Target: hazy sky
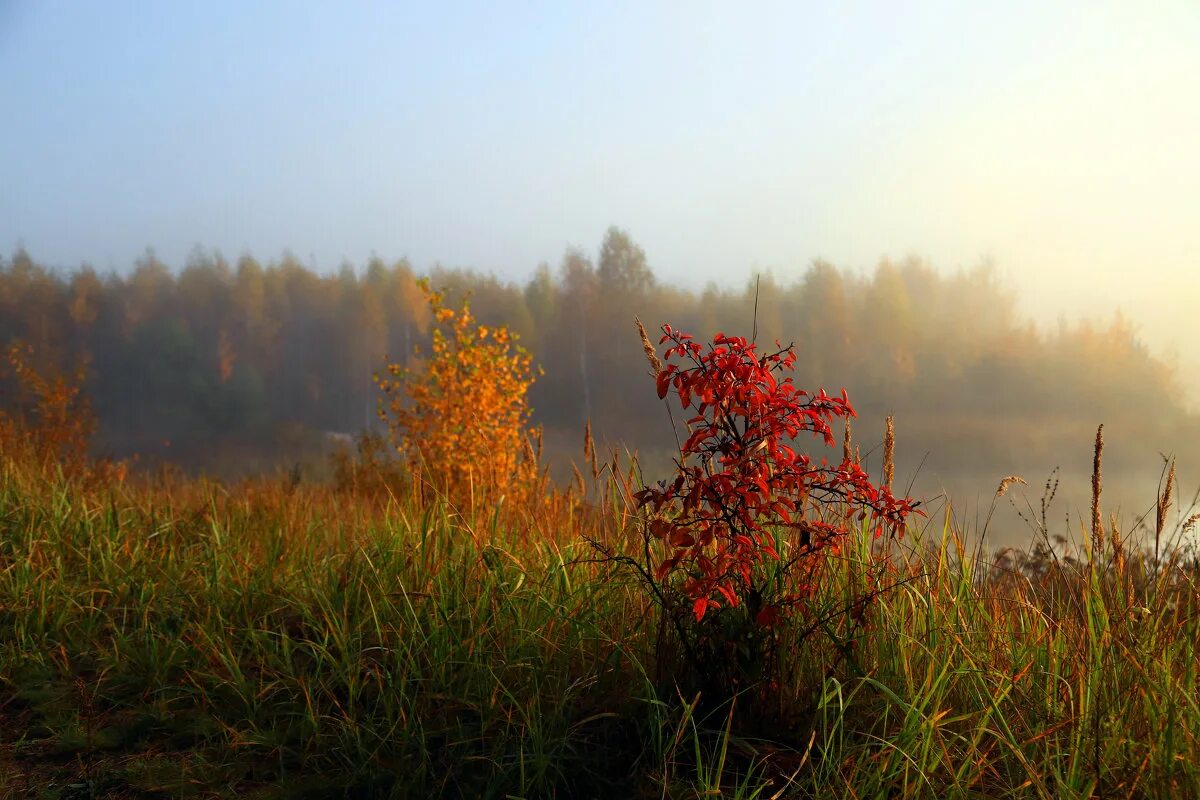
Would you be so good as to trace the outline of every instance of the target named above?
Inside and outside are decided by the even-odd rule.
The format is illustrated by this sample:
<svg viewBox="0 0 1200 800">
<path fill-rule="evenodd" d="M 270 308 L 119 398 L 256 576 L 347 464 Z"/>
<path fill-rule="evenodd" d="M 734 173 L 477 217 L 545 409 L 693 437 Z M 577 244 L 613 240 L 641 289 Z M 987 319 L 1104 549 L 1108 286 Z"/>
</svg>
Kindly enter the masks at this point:
<svg viewBox="0 0 1200 800">
<path fill-rule="evenodd" d="M 421 268 L 436 260 L 521 278 L 574 243 L 594 250 L 609 223 L 628 228 L 664 281 L 742 283 L 754 268 L 792 276 L 818 255 L 846 267 L 870 268 L 881 255 L 919 254 L 945 270 L 991 258 L 1038 317 L 1125 309 L 1157 350 L 1176 345 L 1189 365 L 1200 256 L 1200 3 L 646 3 L 152 3 L 0 0 L 0 251 L 23 242 L 39 261 L 126 269 L 148 244 L 175 266 L 197 242 L 233 257 L 247 250 L 265 260 L 289 249 L 323 267 L 407 254 Z"/>
</svg>

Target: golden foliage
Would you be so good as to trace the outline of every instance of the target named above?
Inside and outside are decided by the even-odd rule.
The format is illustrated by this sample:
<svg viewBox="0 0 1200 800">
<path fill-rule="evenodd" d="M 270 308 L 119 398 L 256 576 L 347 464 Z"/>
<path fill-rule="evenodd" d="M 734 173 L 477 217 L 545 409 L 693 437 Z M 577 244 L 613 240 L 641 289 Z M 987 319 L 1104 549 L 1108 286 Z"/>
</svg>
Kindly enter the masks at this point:
<svg viewBox="0 0 1200 800">
<path fill-rule="evenodd" d="M 64 475 L 120 482 L 125 478 L 126 465 L 92 461 L 88 452 L 91 439 L 96 429 L 95 417 L 84 389 L 86 365 L 81 362 L 71 374 L 62 374 L 35 366 L 32 347 L 22 342 L 12 342 L 4 352 L 4 362 L 16 381 L 19 404 L 10 412 L 0 411 L 0 450 L 15 458 L 33 461 L 41 469 L 61 468 Z"/>
<path fill-rule="evenodd" d="M 86 461 L 88 443 L 95 428 L 95 422 L 82 386 L 86 371 L 81 364 L 72 375 L 51 374 L 34 366 L 32 348 L 26 344 L 17 342 L 9 345 L 5 353 L 8 368 L 16 378 L 25 407 L 12 414 L 0 413 L 0 436 L 7 450 L 16 448 L 20 440 L 33 449 L 39 459 L 49 462 L 61 462 L 67 471 L 74 471 Z"/>
<path fill-rule="evenodd" d="M 388 427 L 393 444 L 422 484 L 445 494 L 456 504 L 474 507 L 481 503 L 522 502 L 532 498 L 544 484 L 529 440 L 541 441 L 537 431 L 530 428 L 527 392 L 537 376 L 530 354 L 504 326 L 491 327 L 478 324 L 465 300 L 459 309 L 448 306 L 443 292 L 433 291 L 426 279 L 419 282 L 433 316 L 432 344 L 426 358 L 413 370 L 392 362 L 376 380 L 385 395 L 379 406 L 379 417 Z"/>
</svg>

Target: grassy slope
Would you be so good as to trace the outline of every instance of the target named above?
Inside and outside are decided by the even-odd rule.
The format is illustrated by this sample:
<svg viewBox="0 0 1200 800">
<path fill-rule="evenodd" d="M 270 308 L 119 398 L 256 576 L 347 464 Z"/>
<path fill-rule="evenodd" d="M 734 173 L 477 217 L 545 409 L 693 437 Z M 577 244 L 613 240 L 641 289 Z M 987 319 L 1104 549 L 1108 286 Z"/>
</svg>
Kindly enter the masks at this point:
<svg viewBox="0 0 1200 800">
<path fill-rule="evenodd" d="M 1148 585 L 1135 571 L 1054 569 L 1032 579 L 995 570 L 987 581 L 949 524 L 891 574 L 898 584 L 871 609 L 871 626 L 855 636 L 853 659 L 837 658 L 828 637 L 800 648 L 781 630 L 780 718 L 768 729 L 724 708 L 707 708 L 669 689 L 669 662 L 655 662 L 655 626 L 639 587 L 593 561 L 580 536 L 594 524 L 565 512 L 544 520 L 462 520 L 440 505 L 402 499 L 381 507 L 319 489 L 259 485 L 235 491 L 198 485 L 169 489 L 83 488 L 34 474 L 0 455 L 0 797 L 281 796 L 693 797 L 719 789 L 728 797 L 1200 797 L 1195 591 L 1181 570 Z M 867 548 L 855 544 L 832 566 L 817 604 L 834 610 L 860 587 Z M 829 633 L 848 638 L 843 619 Z"/>
</svg>

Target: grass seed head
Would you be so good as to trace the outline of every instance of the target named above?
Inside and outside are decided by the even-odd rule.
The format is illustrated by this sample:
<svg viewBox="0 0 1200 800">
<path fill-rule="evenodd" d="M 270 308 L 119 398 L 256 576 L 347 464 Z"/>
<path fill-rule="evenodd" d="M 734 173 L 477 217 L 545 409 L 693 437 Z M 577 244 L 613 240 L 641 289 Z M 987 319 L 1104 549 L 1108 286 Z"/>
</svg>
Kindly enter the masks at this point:
<svg viewBox="0 0 1200 800">
<path fill-rule="evenodd" d="M 1028 485 L 1027 481 L 1019 475 L 1010 475 L 1003 478 L 999 484 L 995 494 L 996 499 L 1004 496 L 1013 484 Z"/>
<path fill-rule="evenodd" d="M 894 462 L 895 435 L 894 426 L 894 417 L 890 415 L 886 418 L 886 427 L 884 445 L 883 463 L 884 485 L 890 488 L 893 484 L 895 467 Z"/>
<path fill-rule="evenodd" d="M 662 371 L 663 365 L 658 357 L 644 326 L 641 322 L 639 318 L 635 316 L 635 321 L 646 357 L 655 375 Z"/>
<path fill-rule="evenodd" d="M 1166 482 L 1161 496 L 1157 505 L 1156 522 L 1156 536 L 1160 536 L 1165 528 L 1168 511 L 1173 499 L 1174 486 L 1176 478 L 1175 461 L 1172 459 L 1169 469 Z"/>
<path fill-rule="evenodd" d="M 1100 501 L 1102 489 L 1102 456 L 1104 443 L 1103 436 L 1103 423 L 1097 429 L 1095 440 L 1092 479 L 1091 526 L 1093 553 L 1097 555 L 1101 552 L 1103 545 L 1103 525 Z"/>
<path fill-rule="evenodd" d="M 578 492 L 581 497 L 586 494 L 586 485 L 583 476 L 576 465 L 572 463 L 574 482 Z"/>
</svg>

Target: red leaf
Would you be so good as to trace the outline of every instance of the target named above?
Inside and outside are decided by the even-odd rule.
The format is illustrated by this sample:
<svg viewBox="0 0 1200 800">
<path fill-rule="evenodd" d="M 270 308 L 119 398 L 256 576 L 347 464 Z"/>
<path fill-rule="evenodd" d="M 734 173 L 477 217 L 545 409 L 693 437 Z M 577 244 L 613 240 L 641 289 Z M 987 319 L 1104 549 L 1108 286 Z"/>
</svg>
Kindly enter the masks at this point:
<svg viewBox="0 0 1200 800">
<path fill-rule="evenodd" d="M 661 563 L 656 570 L 655 575 L 656 579 L 661 580 L 677 565 L 679 559 L 675 558 L 670 558 Z"/>
<path fill-rule="evenodd" d="M 701 597 L 696 600 L 693 607 L 693 612 L 697 621 L 702 621 L 710 602 L 707 597 Z"/>
<path fill-rule="evenodd" d="M 779 619 L 779 608 L 774 605 L 766 605 L 761 608 L 756 616 L 756 622 L 765 627 L 770 627 L 778 623 Z"/>
<path fill-rule="evenodd" d="M 666 397 L 669 387 L 670 377 L 670 373 L 665 370 L 659 372 L 656 378 L 656 386 L 659 399 L 663 399 Z"/>
<path fill-rule="evenodd" d="M 685 530 L 677 530 L 670 535 L 670 543 L 676 547 L 689 547 L 695 544 L 695 538 Z"/>
</svg>

